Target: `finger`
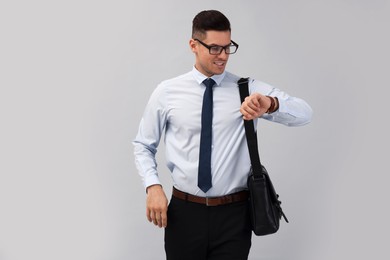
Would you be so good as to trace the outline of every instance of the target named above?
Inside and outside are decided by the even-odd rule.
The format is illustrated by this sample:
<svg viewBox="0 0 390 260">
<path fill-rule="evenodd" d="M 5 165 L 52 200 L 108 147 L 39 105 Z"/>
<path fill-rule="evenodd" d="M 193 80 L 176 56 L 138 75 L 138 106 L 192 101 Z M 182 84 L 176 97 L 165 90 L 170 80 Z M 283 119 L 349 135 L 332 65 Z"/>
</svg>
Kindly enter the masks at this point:
<svg viewBox="0 0 390 260">
<path fill-rule="evenodd" d="M 257 117 L 258 116 L 258 112 L 254 111 L 254 110 L 243 107 L 241 107 L 240 110 L 241 114 L 242 113 L 244 121 L 245 120 L 251 120 Z"/>
<path fill-rule="evenodd" d="M 165 211 L 161 213 L 161 221 L 162 227 L 166 228 L 167 226 L 167 212 Z"/>
<path fill-rule="evenodd" d="M 161 228 L 162 227 L 161 218 L 161 214 L 160 213 L 156 213 L 155 218 L 156 218 L 156 222 L 157 224 L 156 225 Z"/>
<path fill-rule="evenodd" d="M 254 116 L 249 115 L 247 116 L 243 116 L 243 119 L 246 120 L 252 120 L 256 117 Z"/>
<path fill-rule="evenodd" d="M 242 106 L 240 110 L 243 115 L 247 117 L 253 116 L 257 114 L 257 111 L 248 106 L 244 106 L 246 105 Z"/>
<path fill-rule="evenodd" d="M 255 105 L 253 103 L 251 98 L 250 97 L 246 97 L 248 98 L 245 98 L 245 100 L 242 105 L 244 106 L 242 107 L 249 108 L 255 107 Z"/>
<path fill-rule="evenodd" d="M 256 109 L 255 105 L 253 104 L 251 100 L 248 100 L 244 102 L 241 107 L 243 109 L 247 112 L 250 113 Z"/>
<path fill-rule="evenodd" d="M 244 115 L 243 118 L 245 120 L 253 120 L 255 117 L 251 115 Z"/>
<path fill-rule="evenodd" d="M 251 103 L 253 105 L 250 107 L 256 111 L 260 111 L 259 110 L 261 106 L 258 98 L 254 96 L 253 98 L 252 96 Z"/>
<path fill-rule="evenodd" d="M 161 228 L 162 226 L 161 214 L 158 214 L 158 217 L 156 217 L 157 222 L 157 226 Z"/>
<path fill-rule="evenodd" d="M 158 225 L 156 213 L 153 211 L 152 214 L 152 218 L 154 225 Z"/>
<path fill-rule="evenodd" d="M 149 222 L 152 222 L 151 212 L 149 208 L 147 208 L 146 211 L 146 216 Z"/>
<path fill-rule="evenodd" d="M 244 119 L 247 119 L 248 116 L 250 116 L 248 112 L 243 108 L 245 107 L 241 107 L 240 110 L 241 114 L 242 114 Z"/>
</svg>

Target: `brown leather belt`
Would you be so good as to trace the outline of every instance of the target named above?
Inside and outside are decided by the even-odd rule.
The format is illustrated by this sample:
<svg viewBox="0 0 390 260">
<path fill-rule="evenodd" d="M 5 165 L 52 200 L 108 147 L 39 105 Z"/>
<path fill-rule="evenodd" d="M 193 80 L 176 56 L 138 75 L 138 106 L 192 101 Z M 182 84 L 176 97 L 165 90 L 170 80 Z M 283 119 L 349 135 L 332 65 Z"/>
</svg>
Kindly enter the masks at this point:
<svg viewBox="0 0 390 260">
<path fill-rule="evenodd" d="M 187 201 L 202 204 L 209 206 L 216 206 L 223 205 L 235 202 L 239 202 L 243 201 L 248 200 L 249 196 L 249 194 L 246 190 L 231 194 L 219 197 L 201 197 L 189 194 L 178 190 L 174 187 L 173 190 L 172 195 L 176 198 Z"/>
</svg>

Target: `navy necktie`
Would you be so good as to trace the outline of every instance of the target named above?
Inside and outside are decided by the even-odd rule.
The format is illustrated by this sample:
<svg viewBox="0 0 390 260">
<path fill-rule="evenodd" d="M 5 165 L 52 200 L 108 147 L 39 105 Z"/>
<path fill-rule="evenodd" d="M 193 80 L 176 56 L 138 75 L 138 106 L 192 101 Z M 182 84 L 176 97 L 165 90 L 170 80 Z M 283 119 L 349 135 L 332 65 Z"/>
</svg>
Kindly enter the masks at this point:
<svg viewBox="0 0 390 260">
<path fill-rule="evenodd" d="M 203 98 L 202 114 L 201 121 L 201 127 L 200 150 L 199 158 L 198 179 L 198 186 L 202 191 L 206 193 L 212 186 L 211 177 L 211 154 L 212 132 L 212 127 L 213 105 L 213 91 L 212 87 L 214 86 L 215 82 L 213 79 L 209 78 L 205 80 L 204 79 L 203 83 L 206 87 Z"/>
</svg>

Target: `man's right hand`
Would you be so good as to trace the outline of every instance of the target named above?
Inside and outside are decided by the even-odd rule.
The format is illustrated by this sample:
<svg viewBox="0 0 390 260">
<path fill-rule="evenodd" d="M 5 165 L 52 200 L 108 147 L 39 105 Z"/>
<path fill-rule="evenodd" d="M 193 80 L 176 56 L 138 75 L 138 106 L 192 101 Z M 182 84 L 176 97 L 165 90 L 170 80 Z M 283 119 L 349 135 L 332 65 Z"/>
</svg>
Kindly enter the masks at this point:
<svg viewBox="0 0 390 260">
<path fill-rule="evenodd" d="M 271 103 L 270 99 L 266 96 L 262 95 L 259 93 L 254 93 L 249 96 L 247 96 L 241 106 L 240 111 L 242 114 L 244 119 L 247 120 L 252 120 L 261 116 L 265 113 L 267 112 L 271 105 Z"/>
<path fill-rule="evenodd" d="M 150 221 L 148 222 L 152 222 L 157 226 L 166 228 L 167 224 L 167 217 L 168 201 L 166 196 L 161 185 L 152 185 L 147 188 L 146 214 L 147 218 Z"/>
</svg>

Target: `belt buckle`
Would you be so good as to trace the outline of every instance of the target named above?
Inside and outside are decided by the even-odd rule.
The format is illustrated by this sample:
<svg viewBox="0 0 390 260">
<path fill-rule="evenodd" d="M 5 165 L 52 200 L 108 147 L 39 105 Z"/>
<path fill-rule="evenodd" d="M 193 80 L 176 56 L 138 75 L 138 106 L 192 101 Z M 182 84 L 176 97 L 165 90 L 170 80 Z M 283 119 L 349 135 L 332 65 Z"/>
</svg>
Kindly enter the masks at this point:
<svg viewBox="0 0 390 260">
<path fill-rule="evenodd" d="M 206 197 L 206 206 L 210 206 L 209 203 L 209 197 Z"/>
</svg>

